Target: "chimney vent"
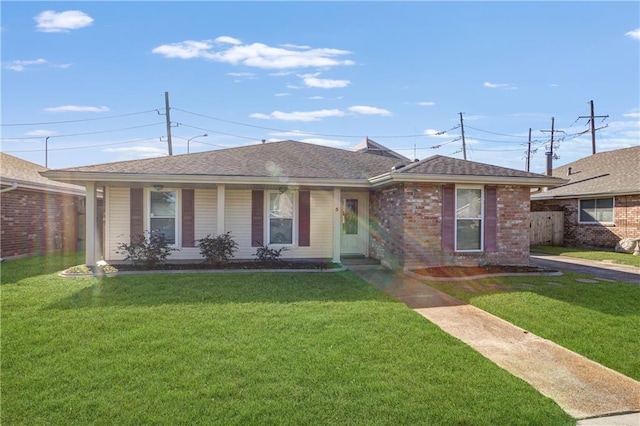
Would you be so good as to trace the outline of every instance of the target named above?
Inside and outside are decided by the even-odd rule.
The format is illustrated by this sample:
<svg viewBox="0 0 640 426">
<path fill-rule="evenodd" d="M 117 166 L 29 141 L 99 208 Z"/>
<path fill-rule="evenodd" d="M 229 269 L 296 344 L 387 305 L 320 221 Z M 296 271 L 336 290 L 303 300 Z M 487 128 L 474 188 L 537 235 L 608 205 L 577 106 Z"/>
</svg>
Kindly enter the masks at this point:
<svg viewBox="0 0 640 426">
<path fill-rule="evenodd" d="M 570 176 L 572 173 L 572 167 L 568 167 L 567 172 L 567 176 Z"/>
<path fill-rule="evenodd" d="M 553 161 L 552 153 L 549 151 L 545 153 L 546 157 L 546 175 L 548 176 L 552 176 L 552 159 Z"/>
</svg>

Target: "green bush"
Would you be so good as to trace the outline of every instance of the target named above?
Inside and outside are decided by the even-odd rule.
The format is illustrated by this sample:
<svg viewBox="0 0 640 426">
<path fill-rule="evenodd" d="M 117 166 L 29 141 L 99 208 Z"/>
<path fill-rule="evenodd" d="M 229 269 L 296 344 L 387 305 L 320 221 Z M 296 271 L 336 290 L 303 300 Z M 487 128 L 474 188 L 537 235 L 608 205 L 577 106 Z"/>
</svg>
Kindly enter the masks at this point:
<svg viewBox="0 0 640 426">
<path fill-rule="evenodd" d="M 254 256 L 257 262 L 260 262 L 266 264 L 275 264 L 281 261 L 280 257 L 282 252 L 286 250 L 286 247 L 282 247 L 278 249 L 273 249 L 268 247 L 268 245 L 263 245 L 265 246 L 258 247 Z"/>
<path fill-rule="evenodd" d="M 177 248 L 171 247 L 165 235 L 159 232 L 147 232 L 141 235 L 135 235 L 130 243 L 123 243 L 119 244 L 117 253 L 125 255 L 125 260 L 130 261 L 137 266 L 145 268 L 152 269 L 166 262 L 167 257 L 174 251 L 180 251 Z"/>
<path fill-rule="evenodd" d="M 227 264 L 237 250 L 238 246 L 238 243 L 234 241 L 229 232 L 213 237 L 209 234 L 204 238 L 197 240 L 198 245 L 200 249 L 200 253 L 205 259 L 204 263 L 211 265 L 222 265 Z"/>
</svg>

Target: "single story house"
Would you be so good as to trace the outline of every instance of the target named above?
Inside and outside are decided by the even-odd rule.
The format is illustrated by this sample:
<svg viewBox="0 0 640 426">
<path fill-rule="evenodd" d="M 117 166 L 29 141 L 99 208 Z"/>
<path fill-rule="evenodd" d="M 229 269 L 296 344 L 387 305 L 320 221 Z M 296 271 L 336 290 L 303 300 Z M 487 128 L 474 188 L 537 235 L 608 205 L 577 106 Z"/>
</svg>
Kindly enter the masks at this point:
<svg viewBox="0 0 640 426">
<path fill-rule="evenodd" d="M 563 184 L 532 193 L 531 198 L 531 211 L 564 211 L 564 244 L 568 246 L 603 247 L 613 249 L 618 241 L 623 238 L 640 238 L 640 146 L 598 153 L 551 170 L 551 175 L 569 180 Z"/>
<path fill-rule="evenodd" d="M 47 168 L 5 153 L 0 153 L 0 258 L 21 257 L 64 250 L 69 251 L 83 250 L 85 217 L 83 213 L 85 197 L 85 187 L 77 185 L 53 181 L 40 175 Z"/>
<path fill-rule="evenodd" d="M 397 154 L 378 149 L 373 153 L 364 148 L 357 152 L 288 140 L 197 153 L 45 171 L 43 175 L 51 179 L 85 186 L 87 190 L 87 216 L 94 215 L 96 189 L 102 188 L 105 199 L 104 257 L 107 262 L 122 261 L 118 246 L 147 231 L 161 230 L 180 251 L 173 252 L 170 260 L 201 261 L 197 239 L 229 232 L 239 246 L 235 259 L 253 259 L 257 248 L 267 244 L 270 248 L 287 247 L 284 257 L 292 259 L 326 259 L 338 262 L 345 256 L 371 257 L 390 267 L 408 268 L 456 264 L 528 264 L 529 258 L 530 188 L 560 184 L 562 179 L 485 164 L 439 156 L 413 162 L 400 161 Z M 87 220 L 87 241 L 95 234 L 94 221 Z M 87 264 L 92 265 L 98 260 L 95 253 L 87 250 Z"/>
</svg>

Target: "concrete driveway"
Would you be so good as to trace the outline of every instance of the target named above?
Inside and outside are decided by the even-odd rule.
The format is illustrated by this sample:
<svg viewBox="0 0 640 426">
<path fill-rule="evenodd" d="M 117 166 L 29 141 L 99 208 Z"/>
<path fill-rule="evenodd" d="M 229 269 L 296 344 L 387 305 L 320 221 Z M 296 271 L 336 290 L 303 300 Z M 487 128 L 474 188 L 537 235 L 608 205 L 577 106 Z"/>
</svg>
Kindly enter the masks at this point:
<svg viewBox="0 0 640 426">
<path fill-rule="evenodd" d="M 592 275 L 596 277 L 640 285 L 640 268 L 632 266 L 623 265 L 606 262 L 593 261 L 563 256 L 540 254 L 531 254 L 530 259 L 532 265 L 544 268 L 551 269 L 564 270 L 579 273 Z"/>
</svg>

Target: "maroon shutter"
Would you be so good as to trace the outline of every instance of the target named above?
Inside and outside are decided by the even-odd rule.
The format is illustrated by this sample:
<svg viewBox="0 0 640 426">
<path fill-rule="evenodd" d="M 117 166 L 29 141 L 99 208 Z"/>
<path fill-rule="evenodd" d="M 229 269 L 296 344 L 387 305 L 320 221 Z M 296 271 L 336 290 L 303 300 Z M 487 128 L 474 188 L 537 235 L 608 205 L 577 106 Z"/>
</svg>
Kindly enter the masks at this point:
<svg viewBox="0 0 640 426">
<path fill-rule="evenodd" d="M 182 247 L 195 247 L 195 224 L 194 189 L 182 189 Z"/>
<path fill-rule="evenodd" d="M 264 245 L 264 218 L 263 214 L 264 210 L 264 191 L 260 190 L 253 190 L 252 193 L 251 220 L 251 247 L 259 247 Z"/>
<path fill-rule="evenodd" d="M 310 246 L 310 191 L 299 191 L 299 217 L 298 221 L 299 225 L 298 234 L 299 246 L 307 247 Z"/>
<path fill-rule="evenodd" d="M 455 249 L 455 185 L 451 184 L 442 185 L 442 247 L 445 252 L 453 252 Z"/>
<path fill-rule="evenodd" d="M 144 224 L 143 209 L 144 193 L 143 188 L 130 188 L 130 242 L 137 242 L 144 237 Z"/>
<path fill-rule="evenodd" d="M 485 245 L 484 250 L 488 252 L 493 252 L 497 251 L 497 191 L 495 186 L 485 186 L 485 199 L 484 230 L 484 239 Z"/>
</svg>

